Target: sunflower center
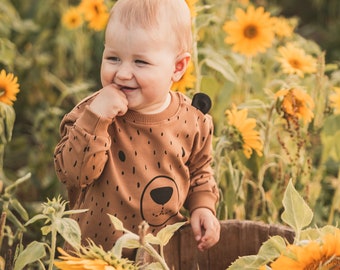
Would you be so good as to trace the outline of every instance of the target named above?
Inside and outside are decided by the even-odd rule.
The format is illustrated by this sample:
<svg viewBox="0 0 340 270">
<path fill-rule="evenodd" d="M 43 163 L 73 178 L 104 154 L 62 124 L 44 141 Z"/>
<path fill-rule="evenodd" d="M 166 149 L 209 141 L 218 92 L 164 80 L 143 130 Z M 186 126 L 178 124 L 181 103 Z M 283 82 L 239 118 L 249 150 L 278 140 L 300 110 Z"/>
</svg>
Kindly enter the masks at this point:
<svg viewBox="0 0 340 270">
<path fill-rule="evenodd" d="M 76 17 L 72 17 L 74 18 L 71 18 L 71 22 L 72 24 L 76 24 L 78 21 Z"/>
<path fill-rule="evenodd" d="M 296 113 L 300 112 L 301 108 L 305 107 L 304 106 L 304 102 L 296 97 L 292 92 L 289 92 L 285 97 L 283 103 L 283 107 L 285 108 L 285 112 L 291 115 L 296 115 Z"/>
<path fill-rule="evenodd" d="M 4 88 L 0 87 L 0 97 L 4 95 L 6 92 Z"/>
<path fill-rule="evenodd" d="M 301 65 L 299 61 L 295 59 L 291 59 L 290 58 L 289 63 L 292 67 L 296 69 L 300 69 Z"/>
<path fill-rule="evenodd" d="M 323 257 L 320 261 L 315 261 L 304 267 L 304 270 L 332 270 L 339 269 L 340 265 L 340 259 L 336 257 L 332 259 Z"/>
<path fill-rule="evenodd" d="M 256 37 L 258 33 L 257 27 L 255 25 L 251 25 L 251 24 L 246 27 L 245 26 L 244 32 L 244 36 L 249 39 L 252 39 Z"/>
<path fill-rule="evenodd" d="M 100 7 L 98 5 L 94 5 L 93 7 L 94 11 L 96 14 L 100 14 Z"/>
</svg>

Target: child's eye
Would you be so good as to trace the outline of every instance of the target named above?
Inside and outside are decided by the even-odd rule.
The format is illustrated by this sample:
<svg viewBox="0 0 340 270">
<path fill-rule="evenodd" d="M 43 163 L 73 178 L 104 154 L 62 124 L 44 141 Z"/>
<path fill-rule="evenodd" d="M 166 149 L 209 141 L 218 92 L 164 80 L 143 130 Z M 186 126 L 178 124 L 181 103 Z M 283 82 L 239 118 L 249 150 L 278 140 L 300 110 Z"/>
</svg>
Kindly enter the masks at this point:
<svg viewBox="0 0 340 270">
<path fill-rule="evenodd" d="M 118 62 L 121 60 L 117 57 L 108 57 L 107 59 L 112 62 Z"/>
<path fill-rule="evenodd" d="M 147 65 L 148 63 L 148 62 L 141 60 L 135 60 L 135 63 L 139 65 Z"/>
</svg>

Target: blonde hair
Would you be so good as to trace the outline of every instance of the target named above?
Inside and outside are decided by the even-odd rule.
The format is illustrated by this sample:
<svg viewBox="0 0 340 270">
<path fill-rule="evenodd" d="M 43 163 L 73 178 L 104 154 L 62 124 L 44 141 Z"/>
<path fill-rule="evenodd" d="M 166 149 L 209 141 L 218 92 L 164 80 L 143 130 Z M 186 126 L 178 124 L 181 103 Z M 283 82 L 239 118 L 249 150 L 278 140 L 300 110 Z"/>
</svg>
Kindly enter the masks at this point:
<svg viewBox="0 0 340 270">
<path fill-rule="evenodd" d="M 192 41 L 191 22 L 190 11 L 185 1 L 186 0 L 118 0 L 111 11 L 110 19 L 115 18 L 127 28 L 135 27 L 137 26 L 147 30 L 151 30 L 161 26 L 160 19 L 165 20 L 169 29 L 172 33 L 164 33 L 171 38 L 173 33 L 176 42 L 181 52 L 190 52 L 192 47 Z"/>
</svg>

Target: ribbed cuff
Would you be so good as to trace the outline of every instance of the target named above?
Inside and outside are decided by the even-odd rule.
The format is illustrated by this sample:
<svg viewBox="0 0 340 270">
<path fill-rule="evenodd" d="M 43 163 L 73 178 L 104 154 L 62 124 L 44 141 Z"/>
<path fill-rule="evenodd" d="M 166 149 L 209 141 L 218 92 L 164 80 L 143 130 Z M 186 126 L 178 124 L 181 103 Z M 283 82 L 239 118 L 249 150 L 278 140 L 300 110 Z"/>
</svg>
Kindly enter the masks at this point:
<svg viewBox="0 0 340 270">
<path fill-rule="evenodd" d="M 75 125 L 83 129 L 90 134 L 98 136 L 108 136 L 108 131 L 107 131 L 109 126 L 112 122 L 112 119 L 102 117 L 96 114 L 92 111 L 90 110 L 89 106 L 86 106 L 85 109 L 80 117 L 76 120 Z"/>
<path fill-rule="evenodd" d="M 203 192 L 198 192 L 194 194 L 192 194 L 189 201 L 188 202 L 188 206 L 187 206 L 190 213 L 191 214 L 195 209 L 200 208 L 207 208 L 211 210 L 214 215 L 216 215 L 216 205 L 217 199 L 214 193 L 210 192 L 202 191 Z"/>
</svg>

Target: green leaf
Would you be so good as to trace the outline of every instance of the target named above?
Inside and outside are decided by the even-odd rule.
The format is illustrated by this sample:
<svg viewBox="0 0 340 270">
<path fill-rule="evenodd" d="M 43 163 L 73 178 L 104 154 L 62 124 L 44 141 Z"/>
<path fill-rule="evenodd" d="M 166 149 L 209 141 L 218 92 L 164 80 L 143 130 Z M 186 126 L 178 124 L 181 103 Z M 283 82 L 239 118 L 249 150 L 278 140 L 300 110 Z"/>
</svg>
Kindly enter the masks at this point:
<svg viewBox="0 0 340 270">
<path fill-rule="evenodd" d="M 282 251 L 286 249 L 286 243 L 284 239 L 280 236 L 277 235 L 272 237 L 262 244 L 262 245 L 258 253 L 258 255 L 262 258 L 267 262 L 268 262 L 272 261 L 278 257 L 279 257 L 282 252 Z"/>
<path fill-rule="evenodd" d="M 282 213 L 281 217 L 283 221 L 293 228 L 297 236 L 299 237 L 302 229 L 310 224 L 312 220 L 313 216 L 313 212 L 300 195 L 296 190 L 291 180 L 290 180 L 285 191 L 283 199 L 284 212 Z"/>
<path fill-rule="evenodd" d="M 7 219 L 11 221 L 15 227 L 16 227 L 22 230 L 22 231 L 26 231 L 26 228 L 24 226 L 19 220 L 13 213 L 11 210 L 7 209 L 5 210 L 7 218 Z"/>
<path fill-rule="evenodd" d="M 64 211 L 63 216 L 77 214 L 83 213 L 88 211 L 88 209 L 73 209 L 75 210 L 70 210 Z"/>
<path fill-rule="evenodd" d="M 145 234 L 145 241 L 148 243 L 155 245 L 160 245 L 162 244 L 161 240 L 157 237 L 150 233 L 149 232 L 146 236 Z"/>
<path fill-rule="evenodd" d="M 338 139 L 340 135 L 340 115 L 333 115 L 325 119 L 322 130 L 321 135 L 321 139 L 323 147 L 322 156 L 322 162 L 325 163 L 328 159 L 332 158 L 336 161 L 340 162 L 340 140 L 338 140 Z"/>
<path fill-rule="evenodd" d="M 206 65 L 221 73 L 225 79 L 229 80 L 227 81 L 235 82 L 237 78 L 235 73 L 230 65 L 225 59 L 220 57 L 220 58 L 215 59 L 207 58 L 205 60 Z"/>
<path fill-rule="evenodd" d="M 46 215 L 40 214 L 36 214 L 38 215 L 33 216 L 31 219 L 26 222 L 24 226 L 27 226 L 39 220 L 44 219 L 49 219 Z"/>
<path fill-rule="evenodd" d="M 15 118 L 15 111 L 13 107 L 2 102 L 0 102 L 0 144 L 5 144 L 11 141 Z"/>
<path fill-rule="evenodd" d="M 273 236 L 265 242 L 262 245 L 257 255 L 243 256 L 236 260 L 227 270 L 249 269 L 258 270 L 260 266 L 264 265 L 274 260 L 279 257 L 282 252 L 286 247 L 286 243 L 284 239 L 280 236 Z"/>
<path fill-rule="evenodd" d="M 10 203 L 13 208 L 20 216 L 24 221 L 27 221 L 29 218 L 28 214 L 24 207 L 22 205 L 17 199 L 13 198 L 10 201 Z"/>
<path fill-rule="evenodd" d="M 223 77 L 227 80 L 232 82 L 236 82 L 238 78 L 237 79 L 236 73 L 235 73 L 233 68 L 228 61 L 213 49 L 211 48 L 204 48 L 200 50 L 199 49 L 199 53 L 203 54 L 204 58 L 204 63 L 209 67 L 213 69 L 222 74 Z"/>
<path fill-rule="evenodd" d="M 185 222 L 179 222 L 174 224 L 168 225 L 159 231 L 156 236 L 159 240 L 162 246 L 165 246 L 169 241 L 173 235 L 179 228 L 185 224 L 187 223 Z"/>
<path fill-rule="evenodd" d="M 41 229 L 42 235 L 46 236 L 47 235 L 51 232 L 51 228 L 52 229 L 50 225 L 49 226 L 45 226 L 41 227 Z"/>
<path fill-rule="evenodd" d="M 114 216 L 110 214 L 108 214 L 108 215 L 116 230 L 124 231 L 125 229 L 122 222 L 117 218 Z"/>
<path fill-rule="evenodd" d="M 17 54 L 17 52 L 16 45 L 8 39 L 2 38 L 0 38 L 0 62 L 2 63 L 6 66 L 12 66 L 16 58 Z M 3 26 L 2 28 L 0 24 L 0 33 L 3 28 Z M 1 13 L 1 15 L 2 17 L 3 13 Z M 0 18 L 3 19 L 3 18 L 4 17 Z"/>
<path fill-rule="evenodd" d="M 132 249 L 138 248 L 142 245 L 140 245 L 140 240 L 138 236 L 138 235 L 131 233 L 127 233 L 123 235 L 116 241 L 116 242 L 114 246 L 111 250 L 115 257 L 121 258 L 123 248 L 127 248 Z"/>
<path fill-rule="evenodd" d="M 57 218 L 55 221 L 55 225 L 58 233 L 73 247 L 77 249 L 80 247 L 81 243 L 81 231 L 79 225 L 74 219 L 68 218 Z"/>
<path fill-rule="evenodd" d="M 14 266 L 14 270 L 19 270 L 24 269 L 25 266 L 38 260 L 46 256 L 45 248 L 44 247 L 44 243 L 34 241 L 28 245 L 18 256 L 15 262 Z"/>
<path fill-rule="evenodd" d="M 241 270 L 239 269 L 246 270 L 258 270 L 260 266 L 262 266 L 265 262 L 263 259 L 256 255 L 248 255 L 250 256 L 245 256 L 241 257 L 232 263 L 233 264 L 226 269 L 229 270 Z"/>
</svg>

